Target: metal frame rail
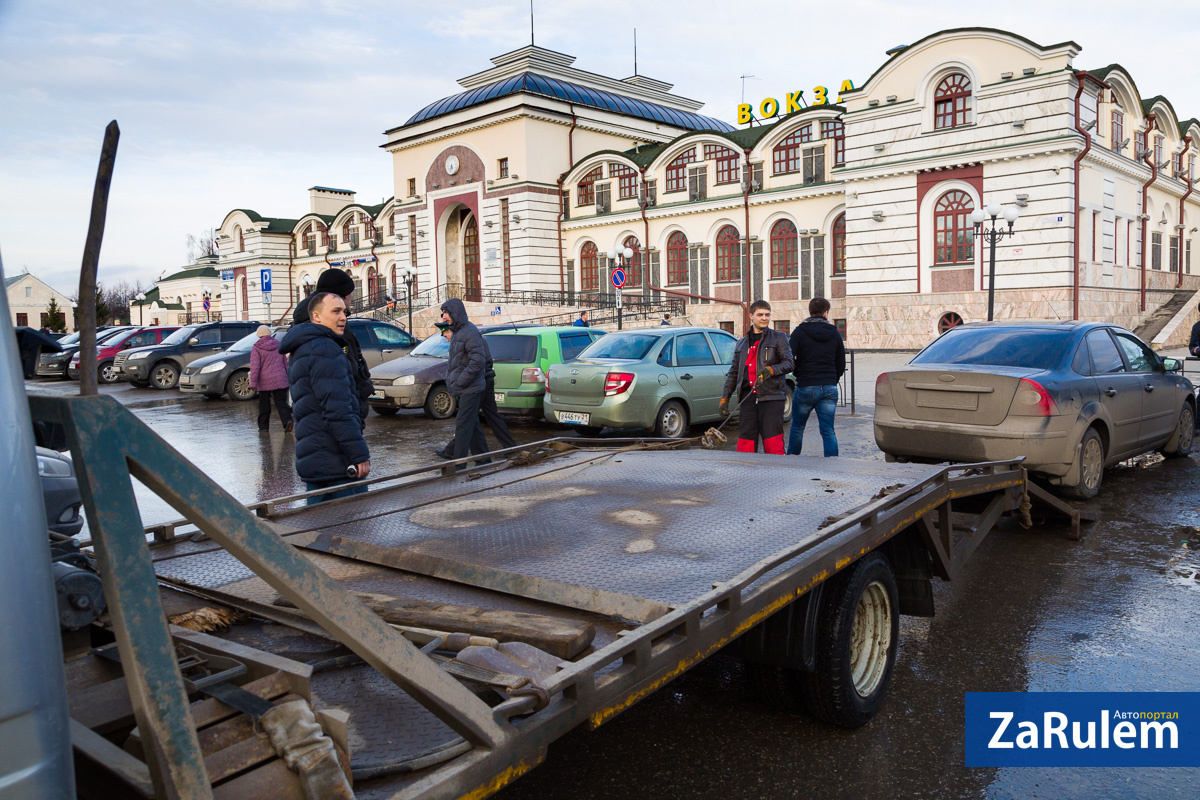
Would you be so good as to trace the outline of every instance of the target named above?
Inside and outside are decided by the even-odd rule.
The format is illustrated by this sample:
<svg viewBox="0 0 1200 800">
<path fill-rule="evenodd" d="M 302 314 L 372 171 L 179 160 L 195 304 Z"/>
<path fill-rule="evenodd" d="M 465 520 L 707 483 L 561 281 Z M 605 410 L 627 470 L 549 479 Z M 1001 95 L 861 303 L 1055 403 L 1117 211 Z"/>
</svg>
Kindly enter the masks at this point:
<svg viewBox="0 0 1200 800">
<path fill-rule="evenodd" d="M 147 755 L 156 796 L 209 798 L 213 796 L 158 594 L 158 584 L 129 479 L 135 476 L 319 625 L 473 745 L 470 751 L 420 776 L 397 794 L 396 798 L 486 796 L 543 761 L 549 744 L 579 724 L 601 725 L 769 617 L 863 555 L 904 531 L 918 530 L 931 549 L 935 573 L 950 580 L 1005 511 L 1027 510 L 1029 482 L 1020 460 L 945 467 L 921 481 L 874 499 L 806 539 L 761 561 L 684 605 L 678 606 L 576 662 L 564 662 L 559 672 L 542 683 L 551 701 L 539 710 L 535 696 L 512 697 L 491 708 L 301 554 L 252 511 L 240 504 L 109 396 L 62 398 L 30 397 L 33 418 L 63 423 L 78 470 L 80 485 L 122 661 L 132 667 L 126 672 L 137 724 L 154 746 Z M 990 494 L 986 507 L 965 529 L 950 507 L 955 500 Z M 434 473 L 433 480 L 453 473 L 454 461 L 378 480 Z M 1072 507 L 1052 501 L 1054 509 L 1079 518 Z M 278 508 L 278 502 L 254 509 L 264 516 Z"/>
</svg>

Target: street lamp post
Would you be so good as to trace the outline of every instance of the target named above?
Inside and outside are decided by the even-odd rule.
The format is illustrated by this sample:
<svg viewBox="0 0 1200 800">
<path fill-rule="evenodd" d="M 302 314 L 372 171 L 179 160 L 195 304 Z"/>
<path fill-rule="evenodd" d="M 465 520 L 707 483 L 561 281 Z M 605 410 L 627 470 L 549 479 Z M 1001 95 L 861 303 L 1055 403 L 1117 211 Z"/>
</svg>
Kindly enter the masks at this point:
<svg viewBox="0 0 1200 800">
<path fill-rule="evenodd" d="M 993 321 L 994 315 L 996 244 L 1002 237 L 1014 235 L 1013 227 L 1019 216 L 1016 206 L 1002 207 L 999 202 L 991 202 L 985 210 L 977 208 L 971 214 L 976 238 L 983 237 L 989 244 L 988 321 Z M 982 224 L 989 215 L 991 219 L 991 228 L 984 228 Z M 1007 225 L 1006 229 L 999 226 L 997 219 L 1002 216 Z"/>
<path fill-rule="evenodd" d="M 413 331 L 412 316 L 412 286 L 417 274 L 417 269 L 410 264 L 405 266 L 399 273 L 406 285 L 407 293 L 408 319 L 408 330 L 411 336 Z"/>
<path fill-rule="evenodd" d="M 134 297 L 138 301 L 139 307 L 139 326 L 143 324 L 143 316 L 144 300 L 146 299 L 146 295 L 140 292 Z"/>
<path fill-rule="evenodd" d="M 627 246 L 621 249 L 614 246 L 606 254 L 610 261 L 616 262 L 616 266 L 627 269 L 634 255 L 633 250 Z M 618 288 L 614 287 L 616 294 L 616 300 L 617 320 L 618 330 L 621 330 L 623 326 L 623 288 Z"/>
</svg>

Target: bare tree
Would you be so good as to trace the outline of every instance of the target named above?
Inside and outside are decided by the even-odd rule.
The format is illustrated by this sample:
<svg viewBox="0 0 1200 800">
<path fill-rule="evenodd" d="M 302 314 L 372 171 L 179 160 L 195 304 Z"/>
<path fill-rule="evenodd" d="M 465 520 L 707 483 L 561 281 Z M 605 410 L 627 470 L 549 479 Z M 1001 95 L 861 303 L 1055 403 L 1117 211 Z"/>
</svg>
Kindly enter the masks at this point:
<svg viewBox="0 0 1200 800">
<path fill-rule="evenodd" d="M 140 279 L 133 281 L 123 279 L 113 284 L 100 287 L 99 295 L 108 310 L 111 319 L 129 322 L 131 318 L 130 313 L 130 306 L 136 295 L 146 290 Z"/>
<path fill-rule="evenodd" d="M 211 228 L 197 236 L 189 233 L 186 238 L 187 250 L 187 256 L 189 263 L 196 264 L 200 257 L 218 255 L 218 250 L 215 230 Z"/>
</svg>

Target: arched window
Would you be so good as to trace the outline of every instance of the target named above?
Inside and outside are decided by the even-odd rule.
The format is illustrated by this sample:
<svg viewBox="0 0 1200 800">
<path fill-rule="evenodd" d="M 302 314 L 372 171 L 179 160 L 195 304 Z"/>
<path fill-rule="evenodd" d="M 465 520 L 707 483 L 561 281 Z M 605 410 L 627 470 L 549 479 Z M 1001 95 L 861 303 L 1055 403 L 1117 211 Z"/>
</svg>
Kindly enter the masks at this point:
<svg viewBox="0 0 1200 800">
<path fill-rule="evenodd" d="M 821 128 L 822 138 L 833 141 L 834 166 L 841 166 L 845 164 L 845 152 L 844 123 L 839 120 L 826 120 L 821 122 Z"/>
<path fill-rule="evenodd" d="M 785 138 L 773 148 L 773 174 L 782 174 L 798 172 L 802 169 L 802 160 L 801 145 L 812 142 L 812 128 L 811 123 L 805 125 Z"/>
<path fill-rule="evenodd" d="M 352 249 L 358 247 L 358 230 L 356 226 L 356 215 L 352 214 L 343 224 L 342 239 L 344 243 L 348 243 Z"/>
<path fill-rule="evenodd" d="M 687 165 L 696 161 L 696 149 L 692 148 L 676 157 L 666 168 L 666 182 L 665 193 L 684 191 L 687 187 Z"/>
<path fill-rule="evenodd" d="M 962 325 L 964 321 L 960 315 L 955 312 L 947 312 L 941 316 L 938 322 L 938 331 L 939 335 L 955 327 Z"/>
<path fill-rule="evenodd" d="M 833 224 L 831 232 L 832 250 L 832 276 L 845 275 L 846 265 L 846 252 L 845 248 L 846 232 L 846 220 L 844 212 L 836 218 Z"/>
<path fill-rule="evenodd" d="M 593 242 L 586 242 L 581 249 L 580 258 L 580 287 L 582 291 L 599 291 L 599 275 L 598 254 L 596 246 Z"/>
<path fill-rule="evenodd" d="M 640 243 L 636 236 L 627 236 L 622 244 L 622 248 L 630 248 L 634 253 L 628 264 L 625 288 L 641 288 L 643 284 L 643 266 L 642 262 L 643 256 L 640 247 Z"/>
<path fill-rule="evenodd" d="M 934 99 L 935 129 L 951 129 L 971 123 L 972 99 L 971 81 L 962 73 L 954 73 L 944 78 L 937 86 Z"/>
<path fill-rule="evenodd" d="M 367 280 L 367 294 L 372 303 L 377 301 L 381 296 L 378 271 L 374 266 L 368 267 Z"/>
<path fill-rule="evenodd" d="M 234 229 L 234 238 L 236 245 L 237 251 L 240 252 L 244 251 L 244 242 L 243 233 L 239 224 Z"/>
<path fill-rule="evenodd" d="M 716 163 L 715 184 L 719 185 L 740 181 L 739 160 L 739 154 L 730 148 L 714 144 L 705 144 L 705 161 L 714 160 Z"/>
<path fill-rule="evenodd" d="M 719 230 L 716 237 L 716 282 L 726 282 L 737 281 L 741 279 L 741 264 L 738 231 L 733 225 L 726 225 Z"/>
<path fill-rule="evenodd" d="M 598 166 L 582 177 L 579 181 L 577 187 L 577 206 L 586 206 L 595 204 L 595 195 L 594 186 L 595 182 L 601 178 L 603 170 L 602 166 Z"/>
<path fill-rule="evenodd" d="M 304 246 L 308 252 L 309 255 L 314 255 L 316 246 L 316 230 L 315 223 L 310 222 L 305 231 L 304 236 Z"/>
<path fill-rule="evenodd" d="M 688 241 L 686 235 L 680 231 L 675 231 L 669 238 L 667 244 L 667 279 L 668 285 L 683 285 L 688 283 Z"/>
<path fill-rule="evenodd" d="M 248 291 L 246 278 L 243 276 L 238 279 L 238 285 L 241 307 L 241 311 L 244 312 L 248 311 Z"/>
<path fill-rule="evenodd" d="M 935 264 L 951 264 L 974 263 L 974 228 L 969 219 L 969 215 L 973 209 L 973 201 L 964 191 L 952 190 L 941 197 L 937 202 L 934 213 L 935 229 Z"/>
<path fill-rule="evenodd" d="M 798 277 L 798 238 L 796 226 L 790 220 L 781 219 L 772 226 L 770 237 L 770 274 L 772 279 L 794 277 Z"/>
</svg>

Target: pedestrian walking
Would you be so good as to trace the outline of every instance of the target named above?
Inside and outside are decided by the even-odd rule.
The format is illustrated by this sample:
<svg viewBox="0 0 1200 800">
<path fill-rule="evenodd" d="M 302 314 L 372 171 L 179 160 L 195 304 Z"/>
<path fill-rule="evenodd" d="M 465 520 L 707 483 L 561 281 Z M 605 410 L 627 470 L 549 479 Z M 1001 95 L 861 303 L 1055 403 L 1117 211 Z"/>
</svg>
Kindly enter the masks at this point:
<svg viewBox="0 0 1200 800">
<path fill-rule="evenodd" d="M 1200 321 L 1196 321 L 1191 330 L 1188 349 L 1191 356 L 1200 356 Z"/>
<path fill-rule="evenodd" d="M 845 371 L 845 348 L 840 334 L 827 318 L 831 303 L 823 297 L 813 297 L 809 304 L 810 316 L 797 326 L 790 336 L 790 345 L 795 361 L 794 371 L 796 386 L 793 398 L 792 420 L 787 452 L 790 456 L 801 454 L 804 428 L 812 411 L 816 410 L 825 458 L 839 456 L 838 444 L 834 429 L 836 408 L 839 396 L 838 384 Z"/>
<path fill-rule="evenodd" d="M 351 375 L 359 405 L 357 412 L 360 418 L 360 425 L 364 430 L 369 410 L 368 399 L 374 390 L 368 365 L 363 357 L 361 347 L 352 331 L 347 325 L 342 335 L 345 356 L 351 365 Z M 293 315 L 293 323 L 297 324 L 309 321 L 309 307 L 310 299 L 320 293 L 331 292 L 341 297 L 347 307 L 356 288 L 353 278 L 342 269 L 330 268 L 321 273 L 318 278 L 313 295 L 300 301 Z"/>
<path fill-rule="evenodd" d="M 761 438 L 763 451 L 769 454 L 784 454 L 783 437 L 783 416 L 787 389 L 785 377 L 793 368 L 792 356 L 786 334 L 770 328 L 771 307 L 765 300 L 757 300 L 750 305 L 751 329 L 736 343 L 732 365 L 727 374 L 719 407 L 722 418 L 730 416 L 730 398 L 736 397 L 740 406 L 737 451 L 742 452 L 756 452 L 758 443 Z"/>
<path fill-rule="evenodd" d="M 442 321 L 450 324 L 451 337 L 448 355 L 446 386 L 457 401 L 457 411 L 453 455 L 454 459 L 462 459 L 469 455 L 484 455 L 487 451 L 487 442 L 480 423 L 479 414 L 486 386 L 488 351 L 482 335 L 474 324 L 470 322 L 463 302 L 457 298 L 451 298 L 441 305 Z M 490 459 L 476 459 L 477 464 L 489 463 Z"/>
<path fill-rule="evenodd" d="M 670 315 L 668 314 L 664 314 L 662 321 L 660 322 L 660 326 L 671 326 Z"/>
<path fill-rule="evenodd" d="M 364 438 L 349 360 L 345 356 L 346 307 L 343 299 L 334 292 L 320 292 L 311 296 L 308 306 L 309 321 L 292 326 L 280 344 L 279 351 L 289 357 L 288 374 L 295 414 L 295 460 L 297 472 L 309 491 L 334 488 L 367 477 L 370 472 L 369 450 Z M 310 504 L 367 491 L 364 486 L 328 492 L 308 498 Z"/>
<path fill-rule="evenodd" d="M 503 449 L 515 447 L 516 443 L 499 409 L 495 399 L 495 376 L 494 365 L 485 336 L 483 340 L 487 353 L 484 393 L 480 405 L 480 414 L 483 423 L 487 424 Z M 434 451 L 436 455 L 446 459 L 453 459 L 454 438 L 444 448 Z M 449 341 L 452 337 L 452 333 L 446 323 L 438 323 L 439 328 L 445 327 L 441 332 Z"/>
<path fill-rule="evenodd" d="M 272 335 L 269 326 L 261 325 L 255 330 L 258 339 L 251 349 L 249 378 L 252 388 L 258 391 L 259 408 L 258 425 L 260 431 L 268 431 L 272 400 L 286 433 L 293 431 L 293 417 L 288 398 L 289 381 L 287 371 L 287 360 L 279 351 L 279 341 Z"/>
<path fill-rule="evenodd" d="M 590 327 L 589 320 L 588 321 L 589 313 L 586 309 L 580 312 L 580 316 L 573 324 L 573 326 L 580 327 Z"/>
</svg>

